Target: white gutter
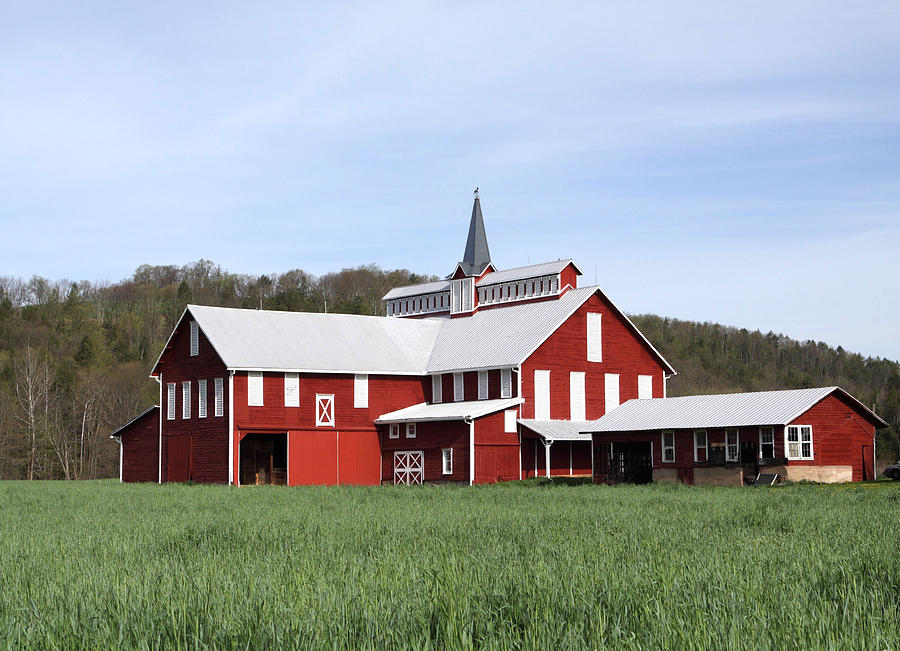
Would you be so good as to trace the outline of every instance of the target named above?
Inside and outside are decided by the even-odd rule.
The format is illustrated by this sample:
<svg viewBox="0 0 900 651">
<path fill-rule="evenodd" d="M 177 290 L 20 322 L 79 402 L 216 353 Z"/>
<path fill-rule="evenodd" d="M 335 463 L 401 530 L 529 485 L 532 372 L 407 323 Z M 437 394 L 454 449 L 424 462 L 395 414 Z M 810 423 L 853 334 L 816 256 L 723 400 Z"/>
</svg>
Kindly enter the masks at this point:
<svg viewBox="0 0 900 651">
<path fill-rule="evenodd" d="M 161 405 L 164 403 L 162 402 L 163 392 L 162 371 L 155 378 L 159 385 L 159 398 L 160 402 L 159 429 L 158 452 L 158 484 L 162 484 L 162 476 L 161 472 L 162 462 L 162 433 L 164 417 L 163 417 Z M 168 412 L 165 416 L 168 417 Z M 168 411 L 168 403 L 167 406 Z"/>
<path fill-rule="evenodd" d="M 228 415 L 228 481 L 229 485 L 234 484 L 234 440 L 233 387 L 234 370 L 229 370 L 229 377 L 228 390 L 229 394 Z"/>
<path fill-rule="evenodd" d="M 475 453 L 474 430 L 474 419 L 467 418 L 463 420 L 469 424 L 469 465 L 470 485 L 474 485 L 475 477 Z"/>
</svg>

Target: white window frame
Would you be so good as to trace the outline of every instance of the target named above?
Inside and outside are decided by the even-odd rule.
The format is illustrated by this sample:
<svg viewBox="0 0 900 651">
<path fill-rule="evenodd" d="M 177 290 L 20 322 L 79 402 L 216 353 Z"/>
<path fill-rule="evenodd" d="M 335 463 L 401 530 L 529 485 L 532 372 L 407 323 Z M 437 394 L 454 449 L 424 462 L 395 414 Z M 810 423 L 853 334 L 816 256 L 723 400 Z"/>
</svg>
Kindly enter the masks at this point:
<svg viewBox="0 0 900 651">
<path fill-rule="evenodd" d="M 740 430 L 731 428 L 733 429 L 725 429 L 725 457 L 726 463 L 737 463 L 740 459 Z M 729 434 L 733 434 L 735 438 L 734 446 L 734 456 L 731 455 L 731 445 L 729 442 Z"/>
<path fill-rule="evenodd" d="M 400 425 L 396 423 L 389 425 L 389 439 L 400 439 Z"/>
<path fill-rule="evenodd" d="M 452 469 L 453 461 L 453 448 L 442 448 L 442 475 L 451 475 L 453 471 Z"/>
<path fill-rule="evenodd" d="M 416 429 L 416 423 L 412 422 L 408 422 L 410 423 L 406 423 L 405 432 L 405 438 L 410 439 L 415 439 L 417 434 Z"/>
<path fill-rule="evenodd" d="M 775 457 L 775 440 L 774 427 L 759 427 L 759 459 L 770 459 Z M 763 446 L 771 443 L 772 455 L 768 457 L 763 455 Z M 766 443 L 765 438 L 769 438 L 771 439 L 770 443 Z"/>
<path fill-rule="evenodd" d="M 620 382 L 620 378 L 619 374 L 608 373 L 604 375 L 604 413 L 608 413 L 618 407 L 621 403 Z"/>
<path fill-rule="evenodd" d="M 587 361 L 592 362 L 602 362 L 602 313 L 587 313 Z"/>
<path fill-rule="evenodd" d="M 248 406 L 264 406 L 264 379 L 263 372 L 259 371 L 247 371 L 247 402 Z"/>
<path fill-rule="evenodd" d="M 182 419 L 187 420 L 191 418 L 191 381 L 182 381 Z"/>
<path fill-rule="evenodd" d="M 675 463 L 675 434 L 674 430 L 666 430 L 661 432 L 661 461 L 664 463 Z M 671 436 L 671 444 L 667 445 L 666 437 Z M 667 458 L 667 452 L 671 452 L 671 458 Z"/>
<path fill-rule="evenodd" d="M 638 375 L 638 399 L 651 399 L 653 396 L 652 384 L 653 376 L 651 375 Z"/>
<path fill-rule="evenodd" d="M 585 372 L 572 371 L 570 374 L 570 420 L 575 421 L 582 421 L 586 420 L 586 413 L 585 376 Z"/>
<path fill-rule="evenodd" d="M 516 409 L 504 410 L 504 433 L 517 433 L 517 420 L 518 412 Z"/>
<path fill-rule="evenodd" d="M 197 321 L 190 321 L 190 356 L 199 356 L 199 327 Z"/>
<path fill-rule="evenodd" d="M 335 422 L 334 411 L 334 394 L 316 394 L 316 427 L 334 427 Z"/>
<path fill-rule="evenodd" d="M 453 373 L 454 393 L 454 402 L 459 402 L 464 401 L 465 396 L 464 389 L 464 373 Z"/>
<path fill-rule="evenodd" d="M 442 403 L 442 375 L 438 374 L 432 376 L 432 404 L 438 404 Z"/>
<path fill-rule="evenodd" d="M 176 400 L 176 383 L 167 383 L 167 420 L 175 420 Z"/>
<path fill-rule="evenodd" d="M 368 397 L 368 374 L 354 374 L 354 408 L 368 408 L 369 404 Z"/>
<path fill-rule="evenodd" d="M 512 373 L 511 369 L 501 369 L 501 398 L 508 398 L 512 397 Z"/>
<path fill-rule="evenodd" d="M 784 430 L 785 450 L 785 457 L 789 460 L 814 460 L 813 432 L 811 425 L 787 425 Z M 791 455 L 790 450 L 790 436 L 792 430 L 796 430 L 798 438 L 797 443 L 799 455 Z M 808 455 L 803 455 L 803 447 L 807 442 L 809 446 L 809 451 Z M 808 433 L 808 441 L 804 440 L 804 433 Z"/>
<path fill-rule="evenodd" d="M 224 414 L 224 382 L 223 378 L 214 378 L 214 413 L 215 417 L 222 417 Z"/>
<path fill-rule="evenodd" d="M 207 379 L 200 379 L 198 382 L 198 418 L 207 418 L 207 404 L 208 400 L 207 389 Z"/>
<path fill-rule="evenodd" d="M 284 372 L 284 407 L 299 407 L 299 373 L 295 372 Z"/>
<path fill-rule="evenodd" d="M 550 420 L 551 416 L 551 403 L 550 370 L 540 369 L 534 370 L 534 418 L 537 420 Z"/>
<path fill-rule="evenodd" d="M 478 400 L 487 400 L 489 393 L 489 384 L 488 371 L 478 371 Z"/>
<path fill-rule="evenodd" d="M 709 458 L 708 445 L 709 445 L 708 438 L 708 432 L 704 429 L 699 429 L 693 431 L 694 441 L 694 463 L 704 463 L 708 462 Z M 704 461 L 700 462 L 698 453 L 701 448 L 704 450 Z M 703 446 L 699 445 L 698 440 L 698 435 L 703 434 Z"/>
</svg>

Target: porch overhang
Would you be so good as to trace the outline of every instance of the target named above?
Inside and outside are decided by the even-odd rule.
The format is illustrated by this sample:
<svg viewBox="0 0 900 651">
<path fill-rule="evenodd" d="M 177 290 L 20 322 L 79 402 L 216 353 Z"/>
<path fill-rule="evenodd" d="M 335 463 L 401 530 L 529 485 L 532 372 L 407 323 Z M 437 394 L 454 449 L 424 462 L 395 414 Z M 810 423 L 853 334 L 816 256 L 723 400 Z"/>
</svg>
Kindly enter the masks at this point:
<svg viewBox="0 0 900 651">
<path fill-rule="evenodd" d="M 375 420 L 375 424 L 393 424 L 417 422 L 452 421 L 469 421 L 520 405 L 525 401 L 521 398 L 509 398 L 505 399 L 482 400 L 445 403 L 422 403 L 384 414 Z"/>
<path fill-rule="evenodd" d="M 591 433 L 585 431 L 592 421 L 545 420 L 525 419 L 517 419 L 519 424 L 547 441 L 582 441 L 589 442 L 593 439 Z"/>
</svg>

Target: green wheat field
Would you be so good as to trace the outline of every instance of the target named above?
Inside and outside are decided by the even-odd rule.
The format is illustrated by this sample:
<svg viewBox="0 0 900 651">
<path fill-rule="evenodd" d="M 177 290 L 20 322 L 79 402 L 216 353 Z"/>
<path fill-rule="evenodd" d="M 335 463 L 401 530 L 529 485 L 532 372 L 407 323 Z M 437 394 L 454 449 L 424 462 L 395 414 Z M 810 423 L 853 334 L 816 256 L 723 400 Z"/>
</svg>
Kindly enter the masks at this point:
<svg viewBox="0 0 900 651">
<path fill-rule="evenodd" d="M 479 487 L 345 487 L 317 488 L 121 485 L 117 482 L 0 482 L 0 648 L 163 648 L 167 649 L 398 648 L 714 648 L 900 648 L 900 485 L 887 482 L 839 486 L 796 485 L 771 488 L 696 488 L 677 486 L 597 486 L 543 481 Z"/>
</svg>

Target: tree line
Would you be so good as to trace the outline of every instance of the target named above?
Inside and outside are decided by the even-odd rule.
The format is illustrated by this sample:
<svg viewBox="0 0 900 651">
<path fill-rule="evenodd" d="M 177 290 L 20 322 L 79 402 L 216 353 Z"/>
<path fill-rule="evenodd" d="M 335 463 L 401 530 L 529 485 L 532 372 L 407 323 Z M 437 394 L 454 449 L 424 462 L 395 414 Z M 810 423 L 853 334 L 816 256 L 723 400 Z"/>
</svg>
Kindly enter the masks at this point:
<svg viewBox="0 0 900 651">
<path fill-rule="evenodd" d="M 187 303 L 258 309 L 385 315 L 381 297 L 392 287 L 436 280 L 404 269 L 384 270 L 371 264 L 315 276 L 297 268 L 277 275 L 233 274 L 205 259 L 185 265 L 139 266 L 131 277 L 117 283 L 0 277 L 0 478 L 65 479 L 109 477 L 117 475 L 118 446 L 108 435 L 158 400 L 157 385 L 147 378 L 152 366 Z M 885 458 L 898 456 L 897 434 L 900 430 L 900 366 L 897 362 L 855 354 L 817 342 L 793 340 L 782 335 L 641 315 L 632 319 L 680 373 L 669 383 L 669 395 L 816 386 L 836 384 L 852 392 L 893 425 L 879 434 L 878 447 Z"/>
</svg>

